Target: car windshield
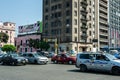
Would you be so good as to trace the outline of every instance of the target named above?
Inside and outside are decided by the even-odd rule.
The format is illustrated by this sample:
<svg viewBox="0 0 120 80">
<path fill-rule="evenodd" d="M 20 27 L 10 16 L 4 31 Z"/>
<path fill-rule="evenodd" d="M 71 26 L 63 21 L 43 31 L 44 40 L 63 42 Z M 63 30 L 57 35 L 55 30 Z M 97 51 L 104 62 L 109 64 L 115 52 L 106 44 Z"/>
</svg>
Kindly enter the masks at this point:
<svg viewBox="0 0 120 80">
<path fill-rule="evenodd" d="M 113 60 L 118 59 L 116 57 L 112 55 L 107 53 L 106 55 L 109 59 Z"/>
<path fill-rule="evenodd" d="M 13 58 L 14 57 L 19 57 L 19 55 L 17 54 L 11 54 Z"/>
<path fill-rule="evenodd" d="M 45 56 L 41 53 L 36 53 L 40 56 Z"/>
<path fill-rule="evenodd" d="M 40 55 L 36 53 L 34 53 L 35 58 L 36 57 L 39 57 Z"/>
</svg>

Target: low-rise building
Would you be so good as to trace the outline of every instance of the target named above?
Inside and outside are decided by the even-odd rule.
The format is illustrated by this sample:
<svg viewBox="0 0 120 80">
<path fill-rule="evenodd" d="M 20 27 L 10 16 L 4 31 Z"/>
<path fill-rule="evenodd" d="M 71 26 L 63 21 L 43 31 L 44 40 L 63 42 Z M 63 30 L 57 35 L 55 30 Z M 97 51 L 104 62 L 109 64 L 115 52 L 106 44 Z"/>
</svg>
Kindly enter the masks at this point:
<svg viewBox="0 0 120 80">
<path fill-rule="evenodd" d="M 7 43 L 2 43 L 4 42 L 0 43 L 0 47 L 1 47 L 6 44 L 9 44 L 14 45 L 14 41 L 15 33 L 15 23 L 9 22 L 2 22 L 4 23 L 0 22 L 0 32 L 4 32 L 5 33 L 9 36 L 8 41 Z"/>
<path fill-rule="evenodd" d="M 36 22 L 38 23 L 31 24 L 20 26 L 18 28 L 18 35 L 15 39 L 15 45 L 17 48 L 17 52 L 34 52 L 37 50 L 32 47 L 29 47 L 28 44 L 28 40 L 31 39 L 36 39 L 41 40 L 42 25 L 42 23 L 40 22 Z"/>
</svg>

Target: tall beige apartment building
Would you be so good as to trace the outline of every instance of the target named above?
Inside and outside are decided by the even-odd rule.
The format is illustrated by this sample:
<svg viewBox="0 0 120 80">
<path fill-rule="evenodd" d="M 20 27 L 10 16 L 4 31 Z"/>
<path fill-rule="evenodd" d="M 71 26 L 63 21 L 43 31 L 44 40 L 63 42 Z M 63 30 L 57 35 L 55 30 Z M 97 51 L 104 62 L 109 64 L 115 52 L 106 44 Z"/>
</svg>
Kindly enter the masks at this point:
<svg viewBox="0 0 120 80">
<path fill-rule="evenodd" d="M 97 41 L 99 42 L 95 43 L 95 47 L 98 47 L 98 50 L 105 49 L 107 47 L 108 49 L 109 45 L 109 33 L 108 18 L 108 0 L 95 0 L 95 39 L 99 40 Z"/>
<path fill-rule="evenodd" d="M 72 50 L 74 50 L 78 52 L 83 51 L 90 51 L 101 50 L 99 49 L 107 45 L 108 45 L 108 35 L 107 16 L 107 0 L 43 0 L 43 36 L 46 38 L 57 38 L 59 50 L 63 50 L 63 49 L 67 51 Z M 54 50 L 54 45 L 51 45 L 51 50 Z"/>
<path fill-rule="evenodd" d="M 0 47 L 4 45 L 5 44 L 10 44 L 14 45 L 14 41 L 15 33 L 15 23 L 10 22 L 6 22 L 2 23 L 1 21 L 0 26 L 0 32 L 2 32 L 6 33 L 9 37 L 8 42 L 6 43 L 0 43 Z"/>
</svg>

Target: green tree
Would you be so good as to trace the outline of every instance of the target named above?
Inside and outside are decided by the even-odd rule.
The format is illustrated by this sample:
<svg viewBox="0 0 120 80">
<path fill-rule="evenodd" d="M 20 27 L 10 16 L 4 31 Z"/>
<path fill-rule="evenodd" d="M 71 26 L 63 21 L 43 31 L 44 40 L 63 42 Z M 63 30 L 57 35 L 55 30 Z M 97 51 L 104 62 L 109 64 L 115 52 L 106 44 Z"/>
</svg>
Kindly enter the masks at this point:
<svg viewBox="0 0 120 80">
<path fill-rule="evenodd" d="M 39 49 L 44 50 L 42 49 L 47 50 L 51 47 L 50 46 L 49 43 L 44 41 L 40 41 L 37 39 L 30 39 L 29 41 L 29 45 L 28 43 L 29 47 L 32 47 L 36 49 Z"/>
<path fill-rule="evenodd" d="M 43 49 L 47 51 L 50 47 L 49 43 L 45 41 L 41 41 L 39 44 L 41 49 Z"/>
<path fill-rule="evenodd" d="M 13 45 L 7 45 L 9 44 L 5 45 L 1 48 L 3 50 L 1 51 L 11 52 L 15 52 L 16 51 L 16 47 Z"/>
<path fill-rule="evenodd" d="M 2 42 L 7 43 L 9 38 L 9 37 L 6 33 L 0 32 L 0 42 Z"/>
</svg>

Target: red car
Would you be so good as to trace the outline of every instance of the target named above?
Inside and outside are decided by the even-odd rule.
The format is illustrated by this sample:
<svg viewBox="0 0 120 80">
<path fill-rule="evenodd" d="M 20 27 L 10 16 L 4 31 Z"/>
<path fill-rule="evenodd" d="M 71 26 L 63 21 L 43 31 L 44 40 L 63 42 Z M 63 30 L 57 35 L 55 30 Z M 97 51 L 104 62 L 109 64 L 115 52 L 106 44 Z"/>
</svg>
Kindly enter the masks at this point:
<svg viewBox="0 0 120 80">
<path fill-rule="evenodd" d="M 51 58 L 51 61 L 55 63 L 65 63 L 72 64 L 76 63 L 76 56 L 70 56 L 67 54 L 59 54 Z"/>
</svg>

